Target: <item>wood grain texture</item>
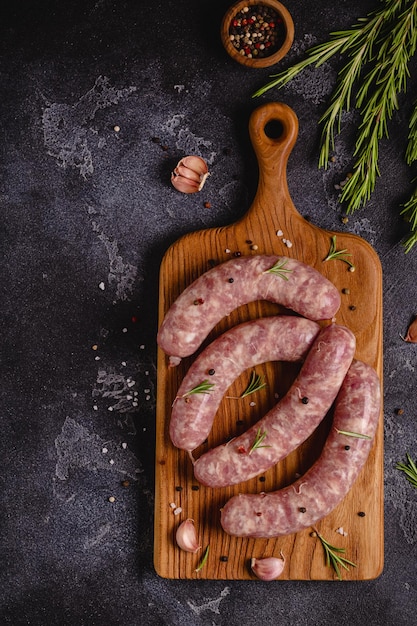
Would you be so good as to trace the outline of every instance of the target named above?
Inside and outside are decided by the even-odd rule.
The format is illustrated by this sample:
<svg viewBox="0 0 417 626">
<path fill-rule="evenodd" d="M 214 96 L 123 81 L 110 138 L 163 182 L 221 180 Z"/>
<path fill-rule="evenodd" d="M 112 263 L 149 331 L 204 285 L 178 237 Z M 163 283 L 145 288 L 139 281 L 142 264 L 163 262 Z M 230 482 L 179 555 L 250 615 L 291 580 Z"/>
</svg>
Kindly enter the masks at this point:
<svg viewBox="0 0 417 626">
<path fill-rule="evenodd" d="M 227 227 L 206 229 L 186 235 L 173 244 L 164 255 L 160 270 L 159 319 L 160 323 L 171 304 L 185 287 L 210 267 L 210 261 L 223 262 L 236 252 L 246 255 L 257 254 L 278 254 L 296 258 L 314 267 L 333 282 L 342 293 L 342 304 L 336 322 L 347 326 L 357 335 L 356 357 L 373 366 L 382 380 L 382 271 L 378 256 L 368 243 L 356 235 L 323 230 L 306 221 L 296 210 L 289 194 L 286 178 L 287 160 L 297 138 L 298 120 L 292 109 L 281 103 L 269 103 L 253 111 L 249 124 L 250 137 L 259 163 L 259 184 L 253 204 L 241 220 Z M 271 491 L 291 483 L 297 474 L 303 474 L 318 457 L 332 420 L 330 413 L 312 436 L 294 452 L 262 476 L 233 487 L 213 489 L 199 485 L 193 477 L 192 464 L 186 452 L 177 449 L 171 444 L 168 433 L 171 406 L 182 378 L 194 357 L 185 358 L 177 368 L 168 368 L 166 356 L 159 349 L 156 424 L 156 464 L 154 550 L 154 566 L 160 577 L 179 579 L 255 579 L 249 568 L 250 558 L 285 554 L 286 566 L 279 580 L 336 580 L 335 572 L 325 564 L 322 546 L 309 529 L 289 536 L 266 540 L 229 537 L 220 527 L 220 509 L 229 497 L 239 492 Z M 342 572 L 344 580 L 364 580 L 378 577 L 383 567 L 383 408 L 374 445 L 367 462 L 351 491 L 334 511 L 317 525 L 319 532 L 332 543 L 346 549 L 346 557 L 358 566 Z M 269 384 L 267 389 L 239 402 L 223 400 L 208 441 L 195 452 L 195 456 L 245 430 L 262 416 L 276 401 L 276 392 L 283 395 L 296 374 L 297 366 L 279 363 L 269 363 L 256 368 L 257 373 L 264 374 Z M 265 302 L 256 302 L 240 308 L 217 325 L 202 346 L 237 323 L 281 312 L 279 307 Z M 192 517 L 197 527 L 203 549 L 197 556 L 181 551 L 175 544 L 175 534 L 179 522 Z M 347 249 L 357 270 L 350 272 L 347 264 L 339 260 L 325 261 L 333 234 L 337 234 L 337 249 Z M 230 395 L 238 395 L 247 384 L 248 371 L 233 384 Z M 206 565 L 200 572 L 194 572 L 207 545 L 211 547 Z M 279 123 L 280 134 L 271 136 L 270 125 Z M 182 514 L 174 515 L 171 502 L 182 508 Z M 348 534 L 344 537 L 334 531 L 341 526 Z M 292 242 L 292 247 L 286 247 L 283 238 Z M 255 252 L 248 241 L 259 246 Z M 276 236 L 280 229 L 284 237 Z"/>
</svg>

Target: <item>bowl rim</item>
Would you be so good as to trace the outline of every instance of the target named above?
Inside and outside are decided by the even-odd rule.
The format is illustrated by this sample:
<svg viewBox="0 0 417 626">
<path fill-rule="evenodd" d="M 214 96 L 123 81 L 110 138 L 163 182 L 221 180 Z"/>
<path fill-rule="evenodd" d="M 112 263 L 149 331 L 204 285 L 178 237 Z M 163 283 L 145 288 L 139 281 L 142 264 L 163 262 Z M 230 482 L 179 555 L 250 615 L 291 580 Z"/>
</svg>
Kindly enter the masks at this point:
<svg viewBox="0 0 417 626">
<path fill-rule="evenodd" d="M 261 68 L 268 67 L 276 63 L 284 57 L 291 47 L 294 39 L 294 25 L 292 17 L 288 10 L 282 3 L 277 0 L 238 0 L 227 10 L 223 17 L 221 25 L 221 37 L 223 45 L 230 57 L 245 66 L 255 68 Z M 279 15 L 282 18 L 286 33 L 285 38 L 280 48 L 274 53 L 268 56 L 260 58 L 249 58 L 239 53 L 231 42 L 229 36 L 230 22 L 240 10 L 246 6 L 259 6 L 261 5 L 266 6 L 275 10 Z"/>
</svg>

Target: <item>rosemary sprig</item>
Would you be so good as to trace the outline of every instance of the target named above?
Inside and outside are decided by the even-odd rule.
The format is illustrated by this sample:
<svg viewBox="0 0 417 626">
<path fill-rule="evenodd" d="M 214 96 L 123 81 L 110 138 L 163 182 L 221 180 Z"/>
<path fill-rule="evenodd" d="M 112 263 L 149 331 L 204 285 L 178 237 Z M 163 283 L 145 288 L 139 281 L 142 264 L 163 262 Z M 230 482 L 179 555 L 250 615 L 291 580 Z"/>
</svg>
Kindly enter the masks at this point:
<svg viewBox="0 0 417 626">
<path fill-rule="evenodd" d="M 208 558 L 209 553 L 209 549 L 210 545 L 207 545 L 206 549 L 202 558 L 199 564 L 195 570 L 195 572 L 198 572 L 202 570 L 206 563 Z"/>
<path fill-rule="evenodd" d="M 244 392 L 240 396 L 240 398 L 243 398 L 257 391 L 258 391 L 266 386 L 266 382 L 264 380 L 264 376 L 259 375 L 258 376 L 254 370 L 251 375 L 251 378 L 247 387 Z"/>
<path fill-rule="evenodd" d="M 287 274 L 291 273 L 293 270 L 286 268 L 285 267 L 287 261 L 285 258 L 284 260 L 280 260 L 267 270 L 266 270 L 262 273 L 271 273 L 275 275 L 279 276 L 285 280 L 289 280 Z"/>
<path fill-rule="evenodd" d="M 253 371 L 249 382 L 246 388 L 240 396 L 227 396 L 227 398 L 232 399 L 242 399 L 255 392 L 258 391 L 266 386 L 266 382 L 264 382 L 264 376 L 258 375 Z"/>
<path fill-rule="evenodd" d="M 214 383 L 209 383 L 208 380 L 203 380 L 203 381 L 191 389 L 185 392 L 181 397 L 186 397 L 193 394 L 208 394 L 213 388 L 215 386 Z"/>
<path fill-rule="evenodd" d="M 356 438 L 368 439 L 372 439 L 372 437 L 364 434 L 351 431 L 340 430 L 336 428 L 337 433 L 340 434 Z"/>
<path fill-rule="evenodd" d="M 262 445 L 262 443 L 265 439 L 267 435 L 267 433 L 265 430 L 262 434 L 261 429 L 262 428 L 258 428 L 256 434 L 255 439 L 250 449 L 248 454 L 250 455 L 255 449 L 270 447 L 269 445 Z"/>
<path fill-rule="evenodd" d="M 325 553 L 326 565 L 333 567 L 339 580 L 343 580 L 339 566 L 343 567 L 344 569 L 349 570 L 348 565 L 356 567 L 356 564 L 341 556 L 340 555 L 345 553 L 345 549 L 337 547 L 332 545 L 315 529 L 311 536 L 317 536 L 319 539 L 323 547 Z"/>
<path fill-rule="evenodd" d="M 337 250 L 336 235 L 331 236 L 331 242 L 328 254 L 323 260 L 324 261 L 334 260 L 338 259 L 348 264 L 350 268 L 355 269 L 354 264 L 345 257 L 352 255 L 345 249 L 341 250 Z"/>
<path fill-rule="evenodd" d="M 272 80 L 256 92 L 253 97 L 262 95 L 271 88 L 281 88 L 309 67 L 318 68 L 337 54 L 343 58 L 343 64 L 338 74 L 328 107 L 319 122 L 322 126 L 318 166 L 327 168 L 330 158 L 330 153 L 334 148 L 335 135 L 341 131 L 342 113 L 354 107 L 360 112 L 361 120 L 357 132 L 354 154 L 354 162 L 352 174 L 343 186 L 339 201 L 347 204 L 347 213 L 351 213 L 365 204 L 370 198 L 380 173 L 378 165 L 379 143 L 383 137 L 388 137 L 388 123 L 399 106 L 398 95 L 405 92 L 410 73 L 408 65 L 417 48 L 417 3 L 413 0 L 384 0 L 380 6 L 346 30 L 331 32 L 328 40 L 307 50 L 305 57 L 280 73 L 271 76 Z M 417 242 L 417 188 L 401 212 L 410 223 L 411 233 L 403 244 L 407 253 Z M 409 123 L 409 135 L 406 159 L 408 164 L 417 160 L 417 102 Z"/>
<path fill-rule="evenodd" d="M 396 468 L 397 469 L 405 473 L 406 477 L 410 484 L 417 488 L 417 468 L 416 463 L 412 460 L 410 455 L 407 453 L 406 455 L 407 463 L 397 463 Z"/>
</svg>

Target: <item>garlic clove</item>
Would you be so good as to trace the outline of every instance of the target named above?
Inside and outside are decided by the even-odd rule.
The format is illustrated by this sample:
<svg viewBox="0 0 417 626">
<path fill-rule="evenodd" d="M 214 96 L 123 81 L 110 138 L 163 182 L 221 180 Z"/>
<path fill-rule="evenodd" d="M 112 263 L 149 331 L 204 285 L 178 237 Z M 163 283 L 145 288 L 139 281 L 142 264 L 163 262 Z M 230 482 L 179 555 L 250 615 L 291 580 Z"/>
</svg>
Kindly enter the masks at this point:
<svg viewBox="0 0 417 626">
<path fill-rule="evenodd" d="M 412 343 L 417 343 L 417 318 L 416 316 L 410 324 L 408 328 L 406 336 L 404 337 L 404 341 Z"/>
<path fill-rule="evenodd" d="M 189 168 L 184 166 L 185 165 L 178 164 L 174 171 L 175 176 L 180 176 L 187 179 L 187 180 L 196 182 L 199 185 L 201 181 L 201 175 L 197 172 Z"/>
<path fill-rule="evenodd" d="M 202 176 L 208 173 L 208 168 L 207 164 L 203 158 L 196 156 L 185 156 L 180 162 L 183 166 L 196 172 L 201 176 Z"/>
<path fill-rule="evenodd" d="M 198 542 L 197 535 L 193 519 L 187 519 L 181 523 L 177 529 L 176 534 L 176 541 L 179 547 L 183 550 L 188 552 L 195 553 L 202 548 Z"/>
<path fill-rule="evenodd" d="M 195 156 L 186 156 L 181 159 L 171 174 L 171 181 L 174 187 L 179 191 L 185 193 L 193 193 L 201 191 L 209 174 L 207 163 L 201 157 Z"/>
<path fill-rule="evenodd" d="M 179 191 L 183 193 L 188 193 L 186 194 L 194 193 L 199 191 L 199 184 L 189 179 L 175 174 L 175 169 L 171 176 L 171 181 L 173 186 Z"/>
<path fill-rule="evenodd" d="M 260 559 L 256 559 L 255 557 L 252 557 L 251 562 L 251 568 L 254 573 L 260 580 L 265 581 L 270 581 L 274 580 L 280 576 L 284 568 L 285 562 L 282 552 L 281 553 L 282 558 L 274 557 L 268 557 Z"/>
</svg>

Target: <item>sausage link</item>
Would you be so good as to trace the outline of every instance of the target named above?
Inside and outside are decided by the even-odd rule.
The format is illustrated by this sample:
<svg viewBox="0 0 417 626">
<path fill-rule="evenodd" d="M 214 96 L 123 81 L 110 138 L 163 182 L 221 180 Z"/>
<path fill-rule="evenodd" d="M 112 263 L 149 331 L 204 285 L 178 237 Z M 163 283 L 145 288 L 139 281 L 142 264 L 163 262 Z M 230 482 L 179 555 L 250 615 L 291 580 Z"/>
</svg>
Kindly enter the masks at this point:
<svg viewBox="0 0 417 626">
<path fill-rule="evenodd" d="M 234 327 L 209 344 L 190 367 L 179 388 L 172 410 L 170 424 L 170 436 L 173 444 L 181 449 L 192 451 L 206 439 L 211 429 L 216 412 L 226 391 L 235 379 L 248 368 L 270 361 L 298 361 L 304 359 L 320 329 L 318 323 L 299 317 L 281 315 L 254 320 Z M 205 393 L 192 394 L 188 392 L 206 380 L 213 387 Z"/>
<path fill-rule="evenodd" d="M 160 347 L 170 358 L 170 365 L 178 364 L 182 357 L 189 356 L 195 352 L 215 325 L 224 317 L 240 306 L 256 300 L 265 300 L 277 303 L 309 319 L 316 320 L 332 319 L 340 307 L 340 295 L 336 287 L 315 269 L 299 261 L 282 256 L 270 255 L 255 255 L 229 260 L 205 272 L 182 292 L 169 309 L 158 331 L 157 340 Z M 281 270 L 278 274 L 270 271 L 276 265 L 281 266 Z"/>
<path fill-rule="evenodd" d="M 297 377 L 287 393 L 269 412 L 245 433 L 223 445 L 217 447 L 200 456 L 194 463 L 194 475 L 202 484 L 213 487 L 222 487 L 235 484 L 250 479 L 273 466 L 308 438 L 324 417 L 334 401 L 353 359 L 356 345 L 355 337 L 349 329 L 343 326 L 333 324 L 322 329 L 316 338 Z M 261 445 L 257 447 L 253 444 L 262 436 Z"/>
<path fill-rule="evenodd" d="M 336 400 L 332 429 L 325 443 L 320 457 L 306 473 L 291 485 L 271 493 L 239 495 L 232 497 L 221 510 L 221 525 L 228 534 L 236 536 L 269 538 L 291 534 L 313 525 L 329 514 L 342 500 L 351 488 L 367 459 L 371 449 L 380 414 L 381 391 L 377 373 L 368 365 L 359 361 L 353 361 Z M 343 434 L 338 431 L 366 434 L 369 439 L 359 438 Z"/>
</svg>

